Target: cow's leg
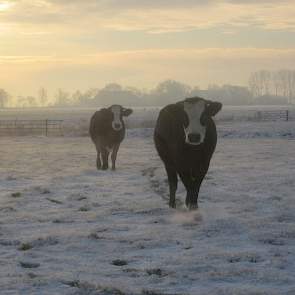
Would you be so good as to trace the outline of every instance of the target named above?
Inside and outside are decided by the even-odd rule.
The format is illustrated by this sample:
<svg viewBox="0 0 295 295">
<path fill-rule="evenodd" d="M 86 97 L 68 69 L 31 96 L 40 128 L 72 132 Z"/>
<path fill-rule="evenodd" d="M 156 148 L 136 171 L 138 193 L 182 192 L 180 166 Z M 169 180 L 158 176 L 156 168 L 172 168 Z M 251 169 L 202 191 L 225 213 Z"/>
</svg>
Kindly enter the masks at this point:
<svg viewBox="0 0 295 295">
<path fill-rule="evenodd" d="M 95 146 L 96 145 L 97 154 L 96 165 L 98 170 L 102 169 L 101 168 L 101 157 L 100 159 L 101 155 L 101 150 L 98 144 L 96 142 Z"/>
<path fill-rule="evenodd" d="M 186 201 L 185 200 L 186 205 L 189 210 L 194 210 L 198 209 L 198 197 L 200 186 L 201 185 L 196 185 L 189 188 L 187 188 L 187 192 Z"/>
<path fill-rule="evenodd" d="M 199 179 L 195 179 L 190 176 L 192 175 L 186 174 L 180 174 L 181 179 L 185 187 L 187 192 L 186 197 L 185 203 L 188 209 L 190 210 L 194 210 L 198 208 L 198 196 L 200 187 L 200 183 L 201 184 Z"/>
<path fill-rule="evenodd" d="M 102 158 L 102 162 L 103 162 L 102 166 L 102 170 L 107 170 L 108 168 L 108 162 L 109 152 L 106 148 L 102 148 L 101 152 Z"/>
<path fill-rule="evenodd" d="M 169 164 L 171 161 L 168 151 L 169 151 L 169 147 L 157 136 L 155 136 L 154 139 L 156 148 L 160 157 L 164 163 L 168 178 L 169 188 L 169 198 L 170 198 L 169 202 L 169 206 L 172 208 L 176 208 L 176 204 L 175 200 L 178 180 L 177 175 L 177 173 L 173 165 Z"/>
<path fill-rule="evenodd" d="M 119 148 L 120 144 L 118 144 L 114 146 L 111 156 L 112 164 L 112 170 L 115 170 L 116 168 L 115 164 L 116 164 L 117 153 L 118 153 Z"/>
<path fill-rule="evenodd" d="M 207 159 L 203 159 L 198 169 L 199 171 L 196 173 L 190 173 L 193 174 L 188 177 L 187 176 L 188 182 L 188 183 L 186 187 L 187 189 L 186 205 L 190 210 L 194 210 L 198 208 L 198 197 L 200 188 L 206 174 L 207 174 L 210 162 L 210 158 Z"/>
<path fill-rule="evenodd" d="M 169 207 L 174 208 L 176 208 L 176 204 L 175 200 L 177 187 L 178 180 L 176 171 L 172 166 L 168 165 L 165 164 L 165 166 L 168 178 L 169 188 L 169 196 L 170 198 L 169 203 Z"/>
</svg>

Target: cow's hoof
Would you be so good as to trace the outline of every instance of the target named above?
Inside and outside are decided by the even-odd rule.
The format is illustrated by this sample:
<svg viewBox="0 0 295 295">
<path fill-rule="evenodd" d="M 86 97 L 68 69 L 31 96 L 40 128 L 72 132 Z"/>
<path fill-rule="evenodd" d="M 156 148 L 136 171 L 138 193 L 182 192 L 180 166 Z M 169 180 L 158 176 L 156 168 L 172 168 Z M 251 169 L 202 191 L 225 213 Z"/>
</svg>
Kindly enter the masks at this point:
<svg viewBox="0 0 295 295">
<path fill-rule="evenodd" d="M 107 170 L 109 168 L 107 166 L 103 166 L 102 169 L 103 170 Z"/>
<path fill-rule="evenodd" d="M 189 205 L 187 206 L 189 210 L 197 210 L 198 208 L 198 203 L 189 203 L 191 204 L 187 204 Z"/>
<path fill-rule="evenodd" d="M 169 203 L 169 207 L 175 209 L 176 209 L 176 203 L 175 202 L 173 203 Z"/>
</svg>

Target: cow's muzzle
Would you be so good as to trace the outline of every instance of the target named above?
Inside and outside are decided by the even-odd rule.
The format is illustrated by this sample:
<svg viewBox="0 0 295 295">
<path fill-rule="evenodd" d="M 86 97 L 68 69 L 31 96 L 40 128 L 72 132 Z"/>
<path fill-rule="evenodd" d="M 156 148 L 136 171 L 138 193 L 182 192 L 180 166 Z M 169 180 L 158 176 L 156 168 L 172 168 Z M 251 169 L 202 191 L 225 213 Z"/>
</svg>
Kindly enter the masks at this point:
<svg viewBox="0 0 295 295">
<path fill-rule="evenodd" d="M 194 145 L 200 145 L 202 143 L 201 134 L 197 133 L 188 133 L 184 128 L 185 136 L 185 141 L 187 144 Z"/>
<path fill-rule="evenodd" d="M 120 131 L 122 128 L 123 127 L 122 124 L 116 123 L 112 123 L 112 128 L 116 131 Z"/>
<path fill-rule="evenodd" d="M 195 144 L 199 144 L 201 140 L 201 135 L 198 133 L 189 133 L 187 137 L 190 143 Z"/>
</svg>

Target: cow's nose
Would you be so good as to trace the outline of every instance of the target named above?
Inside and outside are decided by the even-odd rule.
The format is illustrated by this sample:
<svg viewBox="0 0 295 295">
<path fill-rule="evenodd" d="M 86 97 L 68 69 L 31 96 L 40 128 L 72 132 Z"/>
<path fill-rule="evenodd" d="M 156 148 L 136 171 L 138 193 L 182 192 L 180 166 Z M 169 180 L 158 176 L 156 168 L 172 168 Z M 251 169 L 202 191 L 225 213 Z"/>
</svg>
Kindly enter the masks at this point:
<svg viewBox="0 0 295 295">
<path fill-rule="evenodd" d="M 198 133 L 190 133 L 189 135 L 188 133 L 188 138 L 189 142 L 194 143 L 199 143 L 201 139 L 201 135 Z"/>
<path fill-rule="evenodd" d="M 114 124 L 115 129 L 120 129 L 121 128 L 121 124 L 117 123 Z"/>
</svg>

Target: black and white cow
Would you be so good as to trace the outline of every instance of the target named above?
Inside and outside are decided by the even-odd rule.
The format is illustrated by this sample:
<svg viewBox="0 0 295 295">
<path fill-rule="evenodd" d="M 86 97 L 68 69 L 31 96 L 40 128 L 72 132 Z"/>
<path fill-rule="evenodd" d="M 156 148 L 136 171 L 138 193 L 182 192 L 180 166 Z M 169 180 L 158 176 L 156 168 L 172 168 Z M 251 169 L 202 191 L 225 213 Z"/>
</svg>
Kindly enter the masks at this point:
<svg viewBox="0 0 295 295">
<path fill-rule="evenodd" d="M 120 144 L 123 140 L 125 136 L 125 126 L 123 116 L 129 116 L 133 112 L 132 109 L 126 109 L 119 105 L 113 105 L 108 108 L 104 108 L 94 113 L 91 119 L 90 124 L 89 132 L 92 140 L 96 147 L 97 153 L 97 169 L 101 169 L 104 170 L 108 169 L 108 161 L 109 153 L 112 152 L 111 156 L 112 164 L 112 169 L 115 170 L 115 166 L 117 155 L 119 148 Z"/>
<path fill-rule="evenodd" d="M 222 104 L 218 102 L 214 102 L 198 97 L 191 97 L 177 103 L 168 105 L 161 110 L 159 114 L 154 132 L 154 140 L 157 151 L 165 166 L 168 178 L 170 195 L 169 207 L 176 208 L 175 197 L 177 188 L 178 176 L 180 177 L 187 191 L 185 205 L 190 209 L 194 209 L 198 208 L 198 195 L 201 184 L 208 170 L 211 158 L 216 147 L 217 137 L 216 127 L 212 117 L 218 113 L 222 109 Z"/>
</svg>

